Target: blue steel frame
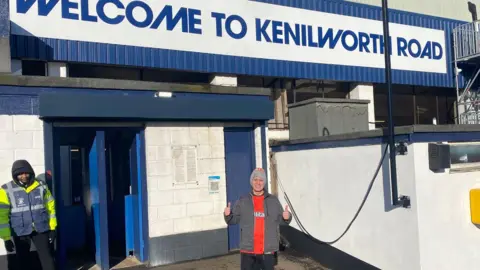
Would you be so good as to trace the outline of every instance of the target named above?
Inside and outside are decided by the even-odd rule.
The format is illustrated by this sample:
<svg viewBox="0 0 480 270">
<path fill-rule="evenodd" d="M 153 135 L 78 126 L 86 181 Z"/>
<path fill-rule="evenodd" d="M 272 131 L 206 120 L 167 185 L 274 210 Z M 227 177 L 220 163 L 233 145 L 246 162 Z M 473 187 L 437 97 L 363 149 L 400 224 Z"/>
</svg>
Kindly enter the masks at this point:
<svg viewBox="0 0 480 270">
<path fill-rule="evenodd" d="M 139 241 L 140 246 L 138 259 L 143 262 L 148 261 L 149 250 L 148 245 L 149 234 L 148 229 L 148 206 L 144 196 L 147 194 L 146 165 L 146 160 L 145 131 L 143 129 L 137 133 L 135 140 L 135 152 L 137 161 L 135 178 L 138 186 L 137 193 L 133 198 L 139 206 L 138 217 L 138 227 L 134 228 L 133 232 L 136 237 L 140 236 Z M 60 166 L 59 139 L 55 132 L 54 122 L 45 120 L 44 125 L 45 170 L 46 171 L 50 170 L 52 173 L 53 193 L 58 205 L 61 205 L 62 199 L 61 184 L 57 176 L 60 171 Z M 102 254 L 97 254 L 97 260 L 104 269 L 108 269 L 108 237 L 108 228 L 99 224 L 95 224 L 96 236 L 96 240 L 107 245 L 107 249 L 101 249 Z M 64 269 L 66 262 L 66 251 L 63 245 L 57 245 L 56 256 L 56 262 L 58 269 Z M 58 243 L 62 243 L 62 241 L 65 237 L 65 232 L 60 221 L 58 228 Z M 100 156 L 95 169 L 91 173 L 97 172 L 99 177 L 102 173 L 105 177 L 105 171 L 99 171 L 100 167 L 98 165 L 102 161 Z M 97 218 L 106 217 L 106 206 L 97 209 L 99 215 Z M 64 216 L 63 207 L 57 207 L 57 218 L 61 221 Z M 98 144 L 99 133 L 104 135 L 104 131 L 98 131 L 95 140 Z M 105 148 L 101 145 L 94 144 L 92 147 L 100 148 Z M 97 181 L 93 185 L 100 189 L 102 188 Z M 92 149 L 92 152 L 98 152 L 98 149 Z M 101 194 L 100 190 L 92 193 Z M 97 202 L 102 204 L 102 199 Z M 105 191 L 106 186 L 102 186 Z M 105 157 L 103 157 L 103 162 L 105 161 Z M 100 223 L 106 223 L 106 220 Z M 101 181 L 105 185 L 105 181 Z M 103 150 L 98 153 L 103 153 Z"/>
<path fill-rule="evenodd" d="M 250 58 L 171 50 L 156 49 L 140 47 L 65 40 L 12 35 L 11 40 L 11 52 L 12 58 L 25 58 L 49 61 L 80 62 L 103 64 L 184 70 L 189 70 L 202 72 L 240 74 L 262 76 L 293 78 L 318 79 L 379 83 L 385 82 L 385 75 L 383 69 L 321 64 Z M 455 87 L 455 77 L 453 72 L 452 42 L 452 31 L 455 26 L 466 23 L 461 21 L 396 10 L 390 10 L 390 22 L 395 23 L 441 30 L 445 31 L 445 37 L 447 74 L 393 70 L 392 75 L 393 83 L 400 84 L 418 85 L 444 87 Z M 342 15 L 381 21 L 381 7 L 336 0 L 249 0 L 263 3 L 324 12 Z M 6 24 L 5 17 L 0 16 L 0 27 Z M 0 10 L 0 14 L 9 12 Z"/>
</svg>

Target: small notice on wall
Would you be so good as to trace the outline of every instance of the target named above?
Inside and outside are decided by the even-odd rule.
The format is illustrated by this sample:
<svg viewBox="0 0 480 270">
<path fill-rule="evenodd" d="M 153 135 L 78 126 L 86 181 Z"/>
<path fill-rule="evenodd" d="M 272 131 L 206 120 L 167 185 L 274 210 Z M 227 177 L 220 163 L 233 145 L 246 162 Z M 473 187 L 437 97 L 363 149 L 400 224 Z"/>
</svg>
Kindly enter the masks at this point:
<svg viewBox="0 0 480 270">
<path fill-rule="evenodd" d="M 180 146 L 178 147 L 173 147 L 172 149 L 174 168 L 174 175 L 175 183 L 178 184 L 193 183 L 197 181 L 196 178 L 197 169 L 196 158 L 196 146 Z"/>
<path fill-rule="evenodd" d="M 208 177 L 208 181 L 209 193 L 211 194 L 218 193 L 219 191 L 220 180 L 220 176 L 210 176 Z"/>
</svg>

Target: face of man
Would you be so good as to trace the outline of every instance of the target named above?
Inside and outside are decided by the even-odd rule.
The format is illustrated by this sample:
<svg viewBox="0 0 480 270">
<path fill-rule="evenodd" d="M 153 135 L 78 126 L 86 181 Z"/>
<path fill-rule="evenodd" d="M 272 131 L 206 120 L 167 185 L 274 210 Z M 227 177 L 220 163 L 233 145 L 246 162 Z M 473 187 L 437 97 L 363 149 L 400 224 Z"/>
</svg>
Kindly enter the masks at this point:
<svg viewBox="0 0 480 270">
<path fill-rule="evenodd" d="M 19 174 L 17 177 L 17 178 L 21 183 L 25 184 L 29 182 L 30 175 L 27 173 L 21 173 L 23 174 Z"/>
<path fill-rule="evenodd" d="M 258 177 L 253 179 L 253 189 L 255 192 L 259 192 L 263 191 L 265 185 L 264 181 L 260 178 L 259 179 Z"/>
</svg>

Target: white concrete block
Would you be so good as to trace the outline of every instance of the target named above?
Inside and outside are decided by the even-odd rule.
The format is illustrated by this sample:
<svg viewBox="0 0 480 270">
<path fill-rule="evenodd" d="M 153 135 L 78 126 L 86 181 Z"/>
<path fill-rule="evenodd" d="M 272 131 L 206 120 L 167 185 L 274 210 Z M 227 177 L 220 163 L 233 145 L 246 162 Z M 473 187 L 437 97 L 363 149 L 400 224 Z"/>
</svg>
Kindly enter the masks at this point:
<svg viewBox="0 0 480 270">
<path fill-rule="evenodd" d="M 147 129 L 145 129 L 149 131 L 146 135 L 146 144 L 150 146 L 160 146 L 171 145 L 171 135 L 170 131 L 165 129 L 159 128 L 155 128 L 147 127 Z"/>
<path fill-rule="evenodd" d="M 180 204 L 194 202 L 201 202 L 208 201 L 210 200 L 207 188 L 198 188 L 194 189 L 187 189 L 175 190 L 174 193 L 174 203 L 176 204 Z"/>
<path fill-rule="evenodd" d="M 158 206 L 158 216 L 159 220 L 164 220 L 171 219 L 182 218 L 187 216 L 187 212 L 186 210 L 187 208 L 185 204 L 177 204 L 179 205 L 174 205 Z"/>
<path fill-rule="evenodd" d="M 202 219 L 202 230 L 210 230 L 227 227 L 226 223 L 225 223 L 223 215 L 223 211 L 219 213 L 214 213 L 213 215 L 203 216 Z"/>
<path fill-rule="evenodd" d="M 199 130 L 197 134 L 198 138 L 198 144 L 201 145 L 210 145 L 209 135 L 209 131 L 207 127 L 206 129 L 203 129 Z"/>
<path fill-rule="evenodd" d="M 189 136 L 190 138 L 189 130 L 186 128 L 182 128 L 184 129 L 174 130 L 171 132 L 172 140 L 171 139 L 172 145 L 189 145 Z"/>
<path fill-rule="evenodd" d="M 181 233 L 192 232 L 201 230 L 202 218 L 203 217 L 186 217 L 188 218 L 176 219 L 174 221 L 174 232 L 177 233 Z"/>
<path fill-rule="evenodd" d="M 149 206 L 156 206 L 169 205 L 173 204 L 173 191 L 155 191 L 151 192 L 148 192 L 148 196 L 149 200 L 148 202 Z"/>
<path fill-rule="evenodd" d="M 225 196 L 224 198 L 218 199 L 213 201 L 214 209 L 213 209 L 215 214 L 222 213 L 223 213 L 225 209 L 228 204 L 228 203 Z M 236 202 L 232 201 L 231 203 L 232 205 Z"/>
<path fill-rule="evenodd" d="M 159 220 L 149 224 L 149 236 L 152 237 L 157 237 L 162 236 L 169 235 L 173 234 L 174 230 L 173 229 L 173 220 Z"/>
<path fill-rule="evenodd" d="M 15 115 L 14 117 L 13 115 L 13 120 L 14 130 L 17 131 L 39 131 L 43 130 L 43 121 L 38 118 L 38 116 L 22 115 Z"/>
<path fill-rule="evenodd" d="M 38 149 L 44 149 L 44 135 L 43 130 L 41 131 L 34 131 L 33 134 L 33 148 Z"/>
<path fill-rule="evenodd" d="M 211 148 L 211 157 L 214 158 L 224 158 L 225 156 L 225 149 L 224 144 L 219 144 L 217 145 L 212 145 Z"/>
<path fill-rule="evenodd" d="M 0 185 L 7 183 L 7 182 L 12 180 L 11 169 L 12 164 L 1 164 L 0 162 Z"/>
<path fill-rule="evenodd" d="M 173 175 L 166 175 L 164 176 L 160 176 L 156 177 L 157 179 L 158 190 L 169 190 L 173 189 L 174 185 Z"/>
<path fill-rule="evenodd" d="M 149 223 L 153 223 L 158 220 L 158 208 L 156 207 L 150 207 L 152 206 L 148 207 L 148 219 Z"/>
<path fill-rule="evenodd" d="M 189 127 L 188 131 L 189 135 L 189 144 L 192 145 L 199 145 L 200 143 L 199 144 L 198 132 L 203 129 L 204 130 L 208 130 L 206 126 L 204 127 Z"/>
<path fill-rule="evenodd" d="M 172 161 L 167 159 L 163 159 L 156 162 L 149 162 L 147 165 L 147 170 L 148 176 L 162 176 L 171 175 L 172 173 Z"/>
<path fill-rule="evenodd" d="M 158 183 L 160 177 L 158 176 L 147 176 L 147 191 L 150 192 L 157 191 L 159 190 Z"/>
<path fill-rule="evenodd" d="M 12 147 L 15 149 L 29 149 L 33 148 L 34 142 L 33 143 L 34 135 L 32 131 L 16 131 L 18 132 L 14 132 L 10 135 L 13 137 L 13 142 Z"/>
<path fill-rule="evenodd" d="M 15 154 L 15 160 L 22 159 L 26 159 L 33 166 L 44 166 L 44 150 L 40 149 L 17 149 L 19 150 L 15 150 L 14 156 Z"/>
<path fill-rule="evenodd" d="M 1 115 L 0 118 L 0 132 L 3 131 L 13 131 L 13 117 L 8 115 Z"/>
<path fill-rule="evenodd" d="M 224 144 L 224 135 L 223 128 L 215 127 L 210 127 L 209 130 L 209 144 L 212 145 L 220 144 Z"/>
<path fill-rule="evenodd" d="M 217 174 L 225 172 L 225 159 L 210 159 L 210 168 L 212 173 Z"/>
<path fill-rule="evenodd" d="M 211 159 L 199 159 L 197 162 L 198 169 L 197 172 L 199 174 L 209 174 L 211 171 L 211 163 L 212 165 Z"/>
<path fill-rule="evenodd" d="M 12 150 L 0 150 L 0 167 L 7 167 L 12 165 L 14 161 L 14 151 Z"/>
<path fill-rule="evenodd" d="M 146 161 L 148 162 L 153 161 L 157 161 L 158 159 L 158 147 L 156 146 L 147 146 L 146 149 Z"/>
<path fill-rule="evenodd" d="M 207 159 L 211 157 L 211 146 L 209 145 L 199 145 L 197 148 L 197 158 L 202 159 Z"/>
<path fill-rule="evenodd" d="M 14 139 L 13 132 L 0 132 L 0 149 L 13 149 L 14 141 L 13 141 Z"/>
<path fill-rule="evenodd" d="M 191 217 L 194 216 L 203 216 L 213 214 L 214 204 L 213 206 L 213 201 L 209 201 L 211 202 L 206 202 L 188 203 L 187 206 L 187 216 Z"/>
<path fill-rule="evenodd" d="M 172 150 L 171 146 L 158 146 L 157 149 L 157 154 L 159 159 L 171 159 L 172 157 Z"/>
</svg>

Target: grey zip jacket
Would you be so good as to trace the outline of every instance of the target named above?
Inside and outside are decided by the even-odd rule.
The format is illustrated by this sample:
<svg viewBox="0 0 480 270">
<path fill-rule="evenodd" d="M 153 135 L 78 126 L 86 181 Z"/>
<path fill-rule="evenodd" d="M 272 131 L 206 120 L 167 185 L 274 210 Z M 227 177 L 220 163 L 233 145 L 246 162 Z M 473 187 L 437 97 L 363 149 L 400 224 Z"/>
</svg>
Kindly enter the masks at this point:
<svg viewBox="0 0 480 270">
<path fill-rule="evenodd" d="M 240 251 L 253 252 L 254 248 L 254 223 L 255 221 L 252 194 L 240 197 L 233 207 L 229 216 L 224 216 L 225 220 L 228 225 L 234 225 L 239 224 L 240 230 Z M 264 237 L 264 248 L 265 254 L 269 254 L 278 251 L 279 248 L 280 236 L 279 226 L 291 224 L 292 217 L 291 213 L 288 220 L 283 220 L 283 212 L 284 210 L 277 197 L 271 194 L 265 192 L 264 195 L 265 228 Z"/>
</svg>

